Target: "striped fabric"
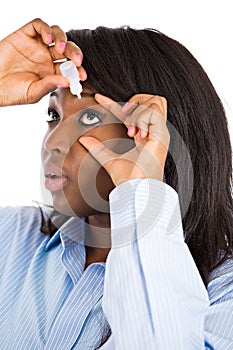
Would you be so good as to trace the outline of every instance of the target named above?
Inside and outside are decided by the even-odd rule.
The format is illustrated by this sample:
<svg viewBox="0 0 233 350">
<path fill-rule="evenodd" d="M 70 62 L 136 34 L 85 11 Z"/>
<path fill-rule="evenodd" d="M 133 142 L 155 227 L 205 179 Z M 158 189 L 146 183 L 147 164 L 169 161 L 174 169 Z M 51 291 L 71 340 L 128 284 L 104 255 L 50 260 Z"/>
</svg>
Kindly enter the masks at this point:
<svg viewBox="0 0 233 350">
<path fill-rule="evenodd" d="M 177 193 L 169 186 L 161 182 L 153 180 L 133 180 L 119 186 L 110 194 L 112 234 L 112 242 L 113 246 L 106 263 L 94 263 L 84 270 L 85 260 L 84 234 L 85 222 L 78 218 L 69 218 L 51 239 L 40 232 L 41 216 L 38 208 L 30 207 L 9 207 L 0 209 L 0 236 L 1 240 L 0 269 L 0 350 L 61 350 L 94 349 L 98 348 L 106 331 L 111 327 L 112 335 L 100 349 L 141 350 L 159 349 L 164 350 L 200 349 L 233 350 L 233 267 L 232 260 L 214 272 L 208 288 L 209 298 L 192 258 L 184 241 Z"/>
<path fill-rule="evenodd" d="M 41 349 L 52 350 L 85 349 L 95 349 L 101 341 L 103 331 L 107 323 L 103 313 L 101 305 L 105 268 L 105 263 L 91 264 L 84 272 L 85 250 L 83 244 L 74 242 L 64 235 L 68 231 L 70 237 L 76 233 L 78 239 L 83 233 L 82 221 L 74 218 L 70 219 L 54 237 L 50 239 L 40 232 L 41 217 L 39 209 L 31 207 L 7 208 L 1 210 L 0 218 L 1 234 L 0 277 L 1 275 L 0 294 L 0 350 L 37 350 Z"/>
</svg>

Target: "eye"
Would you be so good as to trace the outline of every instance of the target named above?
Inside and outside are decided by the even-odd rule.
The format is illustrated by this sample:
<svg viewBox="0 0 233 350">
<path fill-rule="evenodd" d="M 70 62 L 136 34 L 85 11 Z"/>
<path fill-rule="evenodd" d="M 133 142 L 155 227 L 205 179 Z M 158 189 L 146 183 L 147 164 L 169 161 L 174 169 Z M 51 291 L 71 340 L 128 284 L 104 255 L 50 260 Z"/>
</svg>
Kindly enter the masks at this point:
<svg viewBox="0 0 233 350">
<path fill-rule="evenodd" d="M 60 120 L 60 116 L 59 115 L 56 111 L 56 110 L 49 108 L 47 112 L 48 117 L 46 121 L 49 123 L 52 122 L 58 121 Z"/>
<path fill-rule="evenodd" d="M 86 111 L 86 113 L 85 111 L 79 119 L 79 123 L 80 122 L 85 125 L 90 126 L 88 125 L 93 125 L 97 124 L 102 121 L 100 116 L 94 112 L 92 111 Z"/>
</svg>

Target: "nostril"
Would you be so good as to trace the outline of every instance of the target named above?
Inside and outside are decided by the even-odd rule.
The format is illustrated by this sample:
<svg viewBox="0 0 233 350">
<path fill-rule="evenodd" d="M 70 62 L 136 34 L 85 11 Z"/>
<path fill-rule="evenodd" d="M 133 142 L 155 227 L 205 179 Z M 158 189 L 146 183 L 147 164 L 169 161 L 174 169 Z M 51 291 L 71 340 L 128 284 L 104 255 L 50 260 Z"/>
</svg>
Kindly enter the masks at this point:
<svg viewBox="0 0 233 350">
<path fill-rule="evenodd" d="M 43 147 L 46 151 L 52 153 L 50 152 L 57 153 L 62 153 L 61 147 L 59 145 L 57 141 L 55 144 L 54 139 L 55 138 L 51 138 L 51 134 L 49 137 L 47 137 L 43 143 Z"/>
<path fill-rule="evenodd" d="M 64 122 L 63 124 L 60 124 L 55 127 L 50 133 L 46 135 L 44 142 L 44 149 L 50 153 L 66 155 L 69 150 L 71 146 L 75 136 L 75 139 L 77 139 L 76 135 L 72 135 L 70 125 Z M 76 134 L 76 129 L 75 132 Z"/>
<path fill-rule="evenodd" d="M 61 150 L 59 148 L 56 148 L 52 149 L 52 152 L 61 153 Z"/>
<path fill-rule="evenodd" d="M 58 141 L 60 140 L 56 140 L 56 143 L 54 139 L 49 138 L 43 143 L 43 147 L 45 151 L 51 154 L 51 153 L 56 154 L 64 155 L 68 152 L 69 148 L 69 145 L 61 142 Z"/>
<path fill-rule="evenodd" d="M 43 145 L 43 149 L 48 152 L 50 153 L 54 152 L 52 153 L 59 153 L 60 155 L 61 151 L 58 147 L 55 147 L 51 145 L 47 142 L 44 142 Z"/>
</svg>

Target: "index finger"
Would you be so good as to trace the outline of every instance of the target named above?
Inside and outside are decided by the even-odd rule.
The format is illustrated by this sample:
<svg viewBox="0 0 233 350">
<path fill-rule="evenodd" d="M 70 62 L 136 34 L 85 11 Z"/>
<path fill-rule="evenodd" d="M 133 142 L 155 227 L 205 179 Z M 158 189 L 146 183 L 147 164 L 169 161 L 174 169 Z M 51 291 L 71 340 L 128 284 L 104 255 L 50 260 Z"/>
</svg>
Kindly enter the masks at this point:
<svg viewBox="0 0 233 350">
<path fill-rule="evenodd" d="M 25 34 L 33 38 L 34 37 L 39 34 L 40 35 L 41 35 L 43 42 L 48 45 L 52 43 L 52 30 L 50 26 L 45 22 L 38 18 L 36 18 L 23 26 L 20 30 L 22 30 L 24 34 Z"/>
<path fill-rule="evenodd" d="M 106 96 L 96 93 L 95 96 L 95 100 L 104 108 L 109 111 L 116 117 L 126 125 L 125 122 L 125 117 L 123 112 L 122 111 L 122 104 L 121 104 Z"/>
<path fill-rule="evenodd" d="M 74 43 L 70 41 L 67 41 L 67 37 L 65 32 L 57 25 L 50 26 L 45 22 L 42 19 L 36 18 L 22 27 L 20 30 L 26 35 L 32 38 L 40 34 L 43 42 L 47 45 L 49 45 L 50 51 L 54 60 L 57 60 L 65 58 L 69 58 L 75 63 L 77 67 L 80 67 L 83 59 L 83 54 L 80 48 Z M 81 74 L 84 81 L 85 79 L 84 74 Z"/>
<path fill-rule="evenodd" d="M 137 94 L 135 95 L 129 99 L 128 103 L 125 107 L 124 110 L 125 114 L 127 114 L 132 113 L 132 109 L 131 104 L 138 106 L 143 106 L 153 110 L 156 105 L 159 107 L 159 111 L 158 110 L 158 108 L 155 108 L 156 111 L 159 112 L 166 118 L 167 116 L 167 101 L 165 97 L 159 95 L 143 94 Z"/>
</svg>

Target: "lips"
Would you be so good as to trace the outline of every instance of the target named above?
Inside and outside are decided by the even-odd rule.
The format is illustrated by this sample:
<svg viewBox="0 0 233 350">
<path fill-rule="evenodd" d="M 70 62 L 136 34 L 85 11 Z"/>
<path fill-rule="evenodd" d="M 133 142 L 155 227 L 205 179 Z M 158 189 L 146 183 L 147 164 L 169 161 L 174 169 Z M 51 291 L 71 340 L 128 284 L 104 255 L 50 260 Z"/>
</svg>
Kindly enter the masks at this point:
<svg viewBox="0 0 233 350">
<path fill-rule="evenodd" d="M 45 167 L 45 188 L 51 192 L 62 190 L 67 183 L 68 181 L 68 176 L 64 175 L 61 171 L 61 170 L 56 167 L 55 165 L 51 164 L 47 164 Z"/>
</svg>

